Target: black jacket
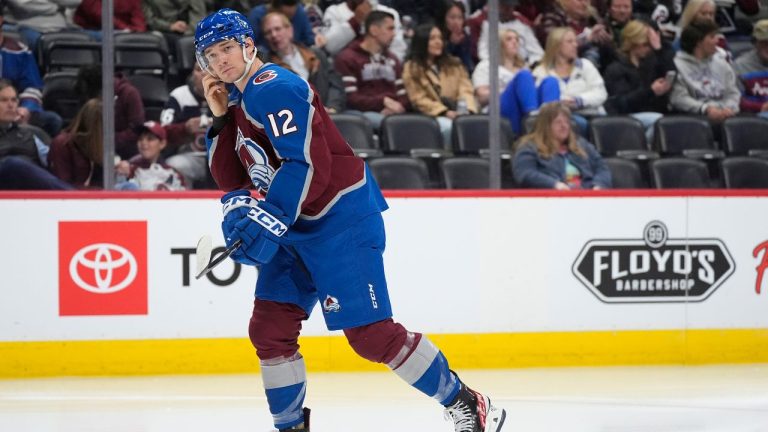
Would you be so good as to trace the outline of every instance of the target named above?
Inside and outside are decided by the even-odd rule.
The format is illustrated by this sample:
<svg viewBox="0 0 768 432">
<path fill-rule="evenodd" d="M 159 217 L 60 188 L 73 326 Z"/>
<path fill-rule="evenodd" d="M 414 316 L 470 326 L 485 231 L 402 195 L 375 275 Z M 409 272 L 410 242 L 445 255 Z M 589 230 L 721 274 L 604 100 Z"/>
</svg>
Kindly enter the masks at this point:
<svg viewBox="0 0 768 432">
<path fill-rule="evenodd" d="M 661 96 L 656 96 L 651 89 L 651 85 L 656 79 L 664 77 L 668 71 L 675 70 L 673 59 L 674 53 L 669 44 L 663 43 L 662 48 L 658 51 L 651 54 L 642 61 L 638 67 L 634 66 L 623 54 L 615 61 L 609 65 L 604 74 L 604 80 L 609 97 L 605 104 L 606 111 L 610 114 L 626 114 L 640 112 L 655 112 L 664 113 L 668 112 L 669 93 Z"/>
</svg>

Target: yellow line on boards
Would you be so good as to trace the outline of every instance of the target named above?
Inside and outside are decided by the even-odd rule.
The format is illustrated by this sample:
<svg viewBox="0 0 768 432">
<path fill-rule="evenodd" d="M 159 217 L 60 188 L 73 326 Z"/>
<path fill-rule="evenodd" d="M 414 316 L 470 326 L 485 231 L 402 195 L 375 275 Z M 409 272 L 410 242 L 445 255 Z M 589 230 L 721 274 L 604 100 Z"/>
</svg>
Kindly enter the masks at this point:
<svg viewBox="0 0 768 432">
<path fill-rule="evenodd" d="M 768 329 L 712 329 L 708 330 L 680 330 L 466 334 L 438 334 L 428 336 L 448 357 L 451 367 L 461 369 L 566 366 L 586 366 L 731 363 L 749 363 L 768 362 Z M 0 378 L 14 378 L 56 376 L 187 374 L 233 373 L 258 372 L 258 360 L 248 338 L 215 339 L 110 340 L 102 341 L 10 342 L 0 342 Z M 343 336 L 311 336 L 300 338 L 301 351 L 310 371 L 386 371 L 383 365 L 370 363 L 356 355 Z"/>
</svg>

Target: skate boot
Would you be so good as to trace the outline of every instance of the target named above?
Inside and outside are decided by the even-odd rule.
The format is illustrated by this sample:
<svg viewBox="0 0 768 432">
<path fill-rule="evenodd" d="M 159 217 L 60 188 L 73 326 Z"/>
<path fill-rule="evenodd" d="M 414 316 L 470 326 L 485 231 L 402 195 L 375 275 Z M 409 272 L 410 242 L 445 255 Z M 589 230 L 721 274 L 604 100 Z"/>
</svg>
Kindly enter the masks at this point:
<svg viewBox="0 0 768 432">
<path fill-rule="evenodd" d="M 452 420 L 455 428 L 455 432 L 499 432 L 501 429 L 505 420 L 506 414 L 505 409 L 492 406 L 489 398 L 469 388 L 462 381 L 460 390 L 453 402 L 446 407 L 444 414 L 446 420 Z"/>
<path fill-rule="evenodd" d="M 285 429 L 280 429 L 280 432 L 310 432 L 310 408 L 303 408 L 304 419 L 303 423 L 293 427 Z"/>
</svg>

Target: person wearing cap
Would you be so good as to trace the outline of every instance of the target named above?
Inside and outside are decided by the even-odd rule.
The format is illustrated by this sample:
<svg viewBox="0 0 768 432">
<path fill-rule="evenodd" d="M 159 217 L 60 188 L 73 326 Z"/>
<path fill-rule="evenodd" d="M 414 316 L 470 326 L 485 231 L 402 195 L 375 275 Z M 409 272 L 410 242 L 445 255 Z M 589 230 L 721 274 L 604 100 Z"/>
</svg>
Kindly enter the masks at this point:
<svg viewBox="0 0 768 432">
<path fill-rule="evenodd" d="M 752 35 L 754 48 L 738 57 L 734 63 L 733 67 L 738 78 L 738 85 L 741 91 L 740 107 L 742 111 L 756 113 L 762 117 L 768 118 L 768 19 L 764 19 L 757 22 L 753 29 Z"/>
<path fill-rule="evenodd" d="M 184 190 L 185 186 L 181 176 L 176 170 L 162 162 L 161 153 L 167 144 L 167 134 L 165 128 L 155 121 L 148 121 L 138 128 L 139 137 L 137 144 L 139 154 L 127 161 L 120 161 L 115 168 L 118 181 L 115 189 L 126 190 L 140 190 L 144 191 L 167 190 Z"/>
</svg>

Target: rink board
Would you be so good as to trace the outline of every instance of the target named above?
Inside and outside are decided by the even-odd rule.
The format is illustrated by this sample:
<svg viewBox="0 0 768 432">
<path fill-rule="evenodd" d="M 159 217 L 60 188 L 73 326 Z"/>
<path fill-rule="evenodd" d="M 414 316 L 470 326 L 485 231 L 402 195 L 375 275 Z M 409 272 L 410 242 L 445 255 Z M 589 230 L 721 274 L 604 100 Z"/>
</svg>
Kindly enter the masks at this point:
<svg viewBox="0 0 768 432">
<path fill-rule="evenodd" d="M 566 195 L 549 193 L 400 193 L 388 195 L 386 266 L 395 319 L 413 330 L 427 333 L 449 356 L 453 368 L 497 368 L 530 366 L 746 362 L 768 362 L 768 275 L 758 286 L 759 270 L 768 267 L 768 223 L 768 193 L 762 191 L 724 192 L 677 191 L 660 193 L 641 192 Z M 15 194 L 0 195 L 0 258 L 3 268 L 0 308 L 0 377 L 67 375 L 238 372 L 255 370 L 258 364 L 246 335 L 256 271 L 225 262 L 210 278 L 194 280 L 194 248 L 199 236 L 209 233 L 220 247 L 220 210 L 214 194 L 113 194 L 35 195 L 29 200 Z M 310 370 L 375 370 L 383 368 L 358 359 L 340 334 L 326 331 L 319 306 L 305 325 L 300 342 Z"/>
</svg>

